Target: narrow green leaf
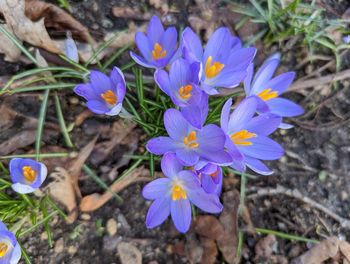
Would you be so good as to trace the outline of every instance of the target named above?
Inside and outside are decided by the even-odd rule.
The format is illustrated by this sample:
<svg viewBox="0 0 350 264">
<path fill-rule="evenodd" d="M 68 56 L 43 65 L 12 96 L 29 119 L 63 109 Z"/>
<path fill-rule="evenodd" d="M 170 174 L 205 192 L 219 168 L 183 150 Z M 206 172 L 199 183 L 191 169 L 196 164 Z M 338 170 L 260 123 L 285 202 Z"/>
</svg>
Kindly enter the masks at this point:
<svg viewBox="0 0 350 264">
<path fill-rule="evenodd" d="M 35 148 L 36 158 L 37 162 L 39 160 L 41 143 L 42 135 L 44 127 L 45 120 L 47 108 L 48 101 L 50 90 L 46 90 L 44 93 L 44 96 L 40 111 L 38 121 L 38 126 L 36 136 Z"/>
</svg>

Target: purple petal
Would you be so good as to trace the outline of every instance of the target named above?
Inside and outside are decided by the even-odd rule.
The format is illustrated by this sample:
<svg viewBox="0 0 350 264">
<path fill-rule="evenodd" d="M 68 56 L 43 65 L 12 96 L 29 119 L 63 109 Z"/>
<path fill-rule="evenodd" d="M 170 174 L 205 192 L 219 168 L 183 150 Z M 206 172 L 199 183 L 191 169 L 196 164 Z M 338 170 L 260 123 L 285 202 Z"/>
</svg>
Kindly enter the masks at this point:
<svg viewBox="0 0 350 264">
<path fill-rule="evenodd" d="M 251 47 L 247 48 L 243 48 L 235 50 L 231 52 L 228 58 L 228 62 L 226 66 L 225 64 L 224 70 L 229 68 L 229 71 L 246 71 L 248 67 L 251 63 L 253 60 L 256 53 L 256 49 Z"/>
<path fill-rule="evenodd" d="M 213 61 L 218 61 L 222 63 L 224 63 L 228 58 L 229 53 L 231 49 L 232 37 L 230 32 L 228 28 L 224 27 L 220 27 L 222 28 L 219 28 L 211 35 L 205 48 L 204 55 L 203 59 L 204 57 L 203 63 L 205 64 L 206 61 L 209 56 L 212 56 Z"/>
<path fill-rule="evenodd" d="M 251 169 L 257 173 L 263 175 L 269 175 L 273 174 L 273 171 L 268 168 L 264 163 L 257 159 L 249 157 L 246 157 L 245 160 L 246 165 Z"/>
<path fill-rule="evenodd" d="M 169 61 L 174 55 L 176 51 L 177 39 L 177 31 L 175 27 L 169 27 L 164 33 L 161 39 L 161 41 L 160 43 L 163 48 L 167 52 L 165 58 Z"/>
<path fill-rule="evenodd" d="M 200 96 L 200 100 L 196 106 L 192 104 L 186 107 L 181 108 L 181 112 L 183 116 L 190 124 L 196 128 L 201 129 L 204 124 L 208 114 L 208 108 L 209 110 L 208 101 L 208 96 L 202 92 Z"/>
<path fill-rule="evenodd" d="M 160 178 L 151 182 L 144 186 L 143 191 L 142 189 L 142 194 L 145 199 L 154 200 L 161 198 L 166 196 L 171 187 L 171 183 L 169 178 Z"/>
<path fill-rule="evenodd" d="M 86 105 L 89 109 L 91 111 L 97 114 L 104 114 L 110 111 L 106 104 L 98 100 L 91 100 L 87 101 Z"/>
<path fill-rule="evenodd" d="M 152 57 L 152 52 L 153 48 L 150 43 L 148 38 L 146 37 L 144 33 L 140 32 L 137 32 L 135 36 L 135 42 L 144 59 L 147 61 L 151 61 Z"/>
<path fill-rule="evenodd" d="M 280 95 L 286 91 L 287 89 L 292 83 L 295 77 L 295 73 L 293 72 L 286 72 L 272 79 L 261 86 L 261 89 L 257 89 L 258 92 L 262 91 L 262 90 L 270 88 L 273 90 L 278 92 L 278 95 Z"/>
<path fill-rule="evenodd" d="M 184 187 L 186 192 L 193 189 L 201 188 L 200 182 L 196 174 L 192 171 L 186 170 L 184 170 L 180 172 L 179 171 L 177 179 L 181 181 Z"/>
<path fill-rule="evenodd" d="M 171 201 L 169 196 L 164 198 L 160 198 L 155 200 L 151 205 L 148 211 L 146 218 L 146 224 L 147 228 L 153 228 L 161 224 L 166 220 L 170 213 L 170 205 Z"/>
<path fill-rule="evenodd" d="M 286 129 L 290 129 L 294 127 L 295 126 L 287 123 L 281 122 L 278 128 L 288 130 Z"/>
<path fill-rule="evenodd" d="M 86 83 L 88 84 L 81 84 L 77 85 L 74 89 L 74 92 L 78 95 L 83 97 L 84 99 L 89 100 L 97 100 L 101 98 L 100 95 L 96 94 L 92 87 L 90 83 Z"/>
<path fill-rule="evenodd" d="M 230 113 L 230 109 L 232 105 L 232 100 L 231 98 L 227 100 L 222 109 L 220 123 L 222 130 L 226 133 L 228 130 L 228 124 Z"/>
<path fill-rule="evenodd" d="M 187 136 L 191 129 L 190 125 L 179 111 L 175 109 L 167 109 L 164 115 L 164 125 L 166 129 L 167 132 L 172 139 L 177 140 L 182 142 L 184 137 Z"/>
<path fill-rule="evenodd" d="M 11 260 L 10 264 L 17 264 L 19 261 L 21 257 L 21 248 L 17 241 L 16 240 L 16 244 L 12 252 L 11 256 Z"/>
<path fill-rule="evenodd" d="M 181 200 L 172 201 L 171 204 L 171 216 L 175 226 L 178 231 L 182 233 L 186 233 L 188 230 L 190 226 L 191 222 L 191 207 L 190 203 L 188 199 L 179 199 Z"/>
<path fill-rule="evenodd" d="M 201 82 L 201 86 L 200 86 L 201 88 L 206 94 L 211 95 L 215 95 L 219 94 L 218 90 L 213 86 L 207 84 L 203 82 Z"/>
<path fill-rule="evenodd" d="M 12 182 L 16 183 L 18 182 L 22 182 L 23 180 L 23 175 L 21 163 L 23 159 L 19 158 L 12 158 L 9 164 L 10 175 Z"/>
<path fill-rule="evenodd" d="M 26 194 L 34 192 L 37 188 L 34 188 L 29 185 L 21 183 L 17 182 L 19 183 L 12 184 L 11 186 L 14 191 L 21 194 Z"/>
<path fill-rule="evenodd" d="M 170 70 L 169 76 L 172 87 L 177 90 L 181 87 L 189 84 L 192 80 L 192 74 L 191 70 L 190 65 L 186 60 L 179 58 L 181 59 L 179 59 L 172 63 Z"/>
<path fill-rule="evenodd" d="M 248 66 L 247 71 L 247 73 L 245 78 L 244 81 L 244 88 L 247 98 L 250 94 L 251 90 L 251 85 L 254 72 L 254 64 L 252 63 Z"/>
<path fill-rule="evenodd" d="M 175 154 L 173 153 L 166 153 L 163 157 L 161 161 L 161 168 L 164 175 L 170 178 L 172 178 L 176 176 L 183 168 L 183 166 L 178 160 Z"/>
<path fill-rule="evenodd" d="M 302 115 L 304 112 L 303 108 L 297 104 L 287 99 L 281 98 L 275 98 L 268 101 L 267 100 L 267 104 L 269 108 L 271 113 L 278 115 L 282 117 L 291 117 L 295 116 Z"/>
<path fill-rule="evenodd" d="M 205 82 L 208 86 L 216 87 L 233 88 L 239 85 L 239 83 L 243 81 L 246 75 L 246 70 L 239 71 L 228 69 L 230 68 L 223 68 L 225 69 L 221 72 L 215 77 L 210 79 L 206 79 Z"/>
<path fill-rule="evenodd" d="M 159 44 L 161 36 L 164 32 L 164 28 L 160 20 L 157 16 L 153 16 L 151 19 L 147 29 L 147 34 L 148 38 L 150 38 L 153 43 L 154 44 L 158 42 Z"/>
<path fill-rule="evenodd" d="M 108 76 L 101 72 L 97 71 L 91 71 L 90 74 L 90 79 L 91 85 L 96 94 L 101 94 L 107 91 L 108 90 L 112 90 L 112 84 L 111 80 Z"/>
<path fill-rule="evenodd" d="M 122 108 L 122 104 L 120 103 L 118 104 L 113 107 L 107 112 L 105 114 L 110 116 L 114 116 L 119 114 Z"/>
<path fill-rule="evenodd" d="M 186 27 L 182 34 L 182 41 L 183 46 L 184 58 L 191 62 L 196 61 L 201 61 L 203 56 L 203 48 L 200 40 L 198 36 L 193 32 L 191 28 L 187 27 Z"/>
<path fill-rule="evenodd" d="M 247 123 L 245 127 L 249 132 L 254 133 L 260 135 L 264 135 L 266 136 L 272 133 L 277 129 L 280 124 L 282 120 L 280 117 L 272 114 L 264 114 L 253 118 Z"/>
<path fill-rule="evenodd" d="M 202 157 L 210 161 L 222 166 L 226 166 L 232 163 L 232 156 L 227 152 L 222 149 L 214 152 L 202 152 L 200 153 L 201 157 Z"/>
<path fill-rule="evenodd" d="M 224 146 L 226 137 L 222 129 L 215 125 L 211 124 L 204 126 L 203 129 L 198 132 L 197 137 L 197 141 L 199 145 L 198 151 L 203 152 L 212 152 L 222 150 Z"/>
<path fill-rule="evenodd" d="M 169 76 L 167 72 L 163 70 L 159 69 L 155 71 L 154 77 L 155 81 L 162 91 L 169 96 L 170 96 L 171 92 L 170 93 L 171 87 Z"/>
<path fill-rule="evenodd" d="M 237 106 L 237 107 L 231 115 L 229 121 L 228 125 L 228 129 L 229 133 L 233 132 L 234 131 L 239 131 L 244 128 L 244 127 L 247 123 L 247 122 L 251 120 L 255 113 L 257 108 L 257 101 L 255 97 L 249 97 L 245 99 Z"/>
<path fill-rule="evenodd" d="M 140 65 L 147 68 L 153 68 L 157 69 L 157 67 L 152 63 L 147 61 L 143 58 L 134 53 L 135 52 L 130 51 L 130 55 L 135 62 Z"/>
<path fill-rule="evenodd" d="M 279 159 L 282 155 L 283 157 L 284 152 L 283 148 L 276 142 L 273 140 L 267 137 L 263 136 L 258 136 L 250 139 L 250 142 L 252 142 L 252 145 L 246 146 L 238 146 L 239 149 L 244 155 L 258 159 L 267 160 L 272 160 Z"/>
<path fill-rule="evenodd" d="M 156 137 L 158 138 L 153 138 L 149 140 L 146 146 L 147 150 L 152 153 L 158 155 L 162 155 L 167 152 L 174 152 L 176 148 L 175 147 L 175 143 L 171 138 L 167 137 Z"/>
<path fill-rule="evenodd" d="M 187 192 L 188 198 L 193 204 L 202 210 L 209 213 L 219 213 L 222 211 L 223 207 L 217 195 L 213 194 L 209 194 L 205 192 L 202 188 L 198 188 L 196 189 L 188 190 Z"/>
<path fill-rule="evenodd" d="M 279 64 L 279 59 L 269 59 L 264 62 L 264 63 L 259 69 L 255 75 L 252 86 L 252 90 L 251 92 L 252 94 L 256 94 L 260 92 L 265 85 L 272 77 L 275 71 Z"/>
<path fill-rule="evenodd" d="M 195 165 L 198 161 L 199 159 L 199 155 L 193 150 L 186 147 L 182 147 L 184 148 L 180 148 L 176 149 L 176 155 L 180 162 L 187 166 L 191 166 Z"/>
<path fill-rule="evenodd" d="M 123 73 L 122 72 L 118 67 L 114 67 L 110 75 L 111 80 L 114 87 L 115 87 L 115 91 L 117 96 L 118 102 L 122 102 L 125 96 L 126 90 L 126 84 Z"/>
</svg>

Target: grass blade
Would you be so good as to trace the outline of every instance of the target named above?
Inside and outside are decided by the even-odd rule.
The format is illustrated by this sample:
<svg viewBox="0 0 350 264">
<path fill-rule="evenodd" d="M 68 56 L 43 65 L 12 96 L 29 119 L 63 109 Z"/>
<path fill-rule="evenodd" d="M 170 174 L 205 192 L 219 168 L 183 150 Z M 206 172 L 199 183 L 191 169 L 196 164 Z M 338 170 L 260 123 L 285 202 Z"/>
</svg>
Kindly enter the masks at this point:
<svg viewBox="0 0 350 264">
<path fill-rule="evenodd" d="M 38 120 L 38 126 L 36 135 L 35 148 L 36 158 L 37 162 L 39 160 L 41 143 L 42 135 L 44 127 L 45 120 L 47 107 L 50 90 L 49 89 L 44 92 L 44 98 L 41 107 Z"/>
</svg>

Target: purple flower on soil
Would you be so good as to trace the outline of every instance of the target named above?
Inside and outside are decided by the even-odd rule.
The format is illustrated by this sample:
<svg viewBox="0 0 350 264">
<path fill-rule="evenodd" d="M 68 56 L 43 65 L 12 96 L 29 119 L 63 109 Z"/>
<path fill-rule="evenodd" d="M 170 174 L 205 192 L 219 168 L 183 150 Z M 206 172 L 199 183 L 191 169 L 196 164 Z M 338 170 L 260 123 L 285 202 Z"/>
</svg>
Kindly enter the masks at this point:
<svg viewBox="0 0 350 264">
<path fill-rule="evenodd" d="M 280 61 L 280 54 L 275 54 L 267 59 L 257 72 L 253 80 L 254 68 L 252 63 L 248 68 L 247 75 L 244 81 L 244 86 L 247 97 L 254 95 L 259 98 L 258 107 L 258 112 L 263 113 L 271 113 L 283 117 L 291 117 L 300 115 L 304 113 L 304 109 L 290 100 L 278 97 L 283 94 L 291 84 L 295 77 L 295 72 L 287 72 L 274 77 L 273 76 Z M 283 129 L 288 127 L 290 125 L 282 124 Z"/>
<path fill-rule="evenodd" d="M 161 166 L 163 173 L 166 177 L 157 179 L 149 183 L 144 187 L 142 192 L 145 199 L 154 200 L 148 211 L 146 219 L 146 226 L 149 228 L 153 228 L 163 223 L 170 214 L 177 230 L 183 233 L 187 232 L 191 223 L 191 203 L 193 204 L 202 210 L 209 213 L 220 213 L 223 207 L 217 195 L 206 193 L 202 188 L 197 176 L 193 171 L 183 170 L 182 164 L 179 163 L 175 155 L 171 153 L 166 153 L 162 159 Z"/>
<path fill-rule="evenodd" d="M 258 106 L 258 100 L 255 95 L 245 99 L 239 104 L 232 114 L 230 114 L 230 110 L 232 103 L 232 99 L 229 99 L 225 104 L 222 110 L 221 117 L 221 128 L 226 134 L 226 147 L 228 152 L 232 155 L 233 161 L 231 165 L 235 170 L 244 171 L 246 166 L 260 174 L 269 175 L 273 173 L 261 160 L 274 160 L 278 159 L 284 154 L 284 150 L 279 144 L 268 137 L 273 132 L 277 129 L 281 121 L 281 117 L 271 114 L 264 114 L 254 117 Z"/>
<path fill-rule="evenodd" d="M 80 96 L 84 97 L 87 101 L 86 106 L 93 112 L 97 114 L 104 114 L 112 116 L 119 114 L 122 109 L 122 103 L 124 99 L 126 91 L 126 85 L 125 80 L 123 74 L 119 68 L 114 67 L 109 77 L 103 73 L 98 71 L 91 71 L 90 78 L 90 82 L 85 84 L 79 84 L 74 88 L 74 92 Z"/>
<path fill-rule="evenodd" d="M 188 166 L 192 166 L 196 164 L 200 158 L 220 164 L 226 164 L 231 163 L 232 159 L 228 153 L 224 151 L 225 138 L 225 134 L 218 126 L 211 124 L 205 126 L 199 129 L 190 124 L 185 118 L 181 112 L 175 109 L 168 109 L 164 115 L 164 125 L 169 137 L 162 136 L 149 140 L 146 146 L 147 150 L 152 153 L 158 155 L 162 155 L 168 152 L 175 153 L 180 162 L 184 165 Z"/>
<path fill-rule="evenodd" d="M 211 163 L 204 161 L 199 161 L 194 167 L 194 169 L 199 178 L 201 182 L 202 187 L 206 193 L 213 193 L 219 196 L 221 194 L 222 188 L 223 176 L 221 167 L 213 163 Z"/>
<path fill-rule="evenodd" d="M 186 107 L 190 105 L 197 105 L 201 100 L 203 92 L 198 86 L 199 78 L 200 65 L 197 61 L 191 64 L 187 61 L 181 58 L 171 64 L 169 75 L 165 70 L 159 69 L 154 73 L 154 78 L 160 89 L 170 97 L 174 104 L 180 107 Z"/>
<path fill-rule="evenodd" d="M 151 20 L 147 29 L 147 36 L 142 32 L 137 32 L 135 36 L 135 41 L 138 48 L 142 55 L 142 57 L 130 51 L 130 54 L 134 61 L 140 65 L 145 67 L 158 69 L 166 66 L 170 61 L 173 57 L 176 51 L 177 45 L 177 32 L 175 27 L 170 27 L 165 30 L 160 20 L 157 16 L 153 16 Z"/>
<path fill-rule="evenodd" d="M 8 230 L 4 223 L 0 220 L 0 263 L 3 264 L 17 264 L 19 261 L 21 257 L 21 249 L 19 244 L 14 234 Z"/>
<path fill-rule="evenodd" d="M 10 171 L 10 176 L 13 183 L 12 185 L 12 189 L 17 192 L 22 194 L 31 193 L 40 187 L 46 178 L 47 174 L 47 168 L 43 163 L 32 160 L 32 159 L 15 158 L 10 161 L 9 167 Z"/>
<path fill-rule="evenodd" d="M 180 47 L 184 57 L 191 62 L 195 61 L 201 63 L 203 71 L 200 78 L 201 88 L 210 95 L 219 93 L 217 87 L 234 88 L 245 78 L 247 68 L 252 61 L 256 53 L 256 49 L 251 47 L 247 48 L 243 48 L 239 38 L 232 36 L 228 28 L 222 27 L 216 30 L 210 38 L 206 46 L 204 52 L 199 37 L 189 28 L 185 29 L 182 35 L 182 41 Z"/>
</svg>

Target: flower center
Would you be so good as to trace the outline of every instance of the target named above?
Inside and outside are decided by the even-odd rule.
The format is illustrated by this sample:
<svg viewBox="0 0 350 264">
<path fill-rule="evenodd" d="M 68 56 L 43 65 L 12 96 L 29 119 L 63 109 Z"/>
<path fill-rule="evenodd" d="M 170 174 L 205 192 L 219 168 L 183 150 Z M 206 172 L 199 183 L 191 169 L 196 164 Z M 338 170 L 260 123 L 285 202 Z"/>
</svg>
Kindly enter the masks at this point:
<svg viewBox="0 0 350 264">
<path fill-rule="evenodd" d="M 26 180 L 31 183 L 36 179 L 37 172 L 30 166 L 23 166 L 22 169 L 23 175 Z"/>
<path fill-rule="evenodd" d="M 249 141 L 246 140 L 258 136 L 254 133 L 252 133 L 247 130 L 242 130 L 237 132 L 236 132 L 231 135 L 230 137 L 234 144 L 238 145 L 247 146 L 252 145 L 253 143 Z"/>
<path fill-rule="evenodd" d="M 181 87 L 180 87 L 179 91 L 178 89 L 179 94 L 182 99 L 189 99 L 191 96 L 191 92 L 193 88 L 192 85 L 186 85 Z"/>
<path fill-rule="evenodd" d="M 219 174 L 219 170 L 217 170 L 213 173 L 209 175 L 213 178 L 216 178 L 218 175 Z"/>
<path fill-rule="evenodd" d="M 188 135 L 189 136 L 184 137 L 183 141 L 186 146 L 190 148 L 196 148 L 200 145 L 196 142 L 196 133 L 195 131 L 191 131 Z"/>
<path fill-rule="evenodd" d="M 178 184 L 174 184 L 172 188 L 172 200 L 176 201 L 177 200 L 183 199 L 187 199 L 187 196 L 185 190 Z"/>
<path fill-rule="evenodd" d="M 278 92 L 276 91 L 274 91 L 270 88 L 266 89 L 265 89 L 258 94 L 257 96 L 261 98 L 262 100 L 267 101 L 274 98 L 278 97 Z"/>
<path fill-rule="evenodd" d="M 6 243 L 2 242 L 0 242 L 0 258 L 1 258 L 5 255 L 6 255 L 7 252 L 9 247 L 8 246 Z"/>
<path fill-rule="evenodd" d="M 167 52 L 166 51 L 165 49 L 164 51 L 162 47 L 159 43 L 155 43 L 154 48 L 152 52 L 152 56 L 154 60 L 158 60 L 163 58 L 165 57 Z"/>
<path fill-rule="evenodd" d="M 224 67 L 225 65 L 219 62 L 216 62 L 212 63 L 212 56 L 209 56 L 207 59 L 205 66 L 205 74 L 207 78 L 212 78 L 218 75 Z"/>
<path fill-rule="evenodd" d="M 115 105 L 117 101 L 117 97 L 115 93 L 111 90 L 107 90 L 106 92 L 101 94 L 101 98 L 108 104 L 113 105 Z"/>
</svg>

